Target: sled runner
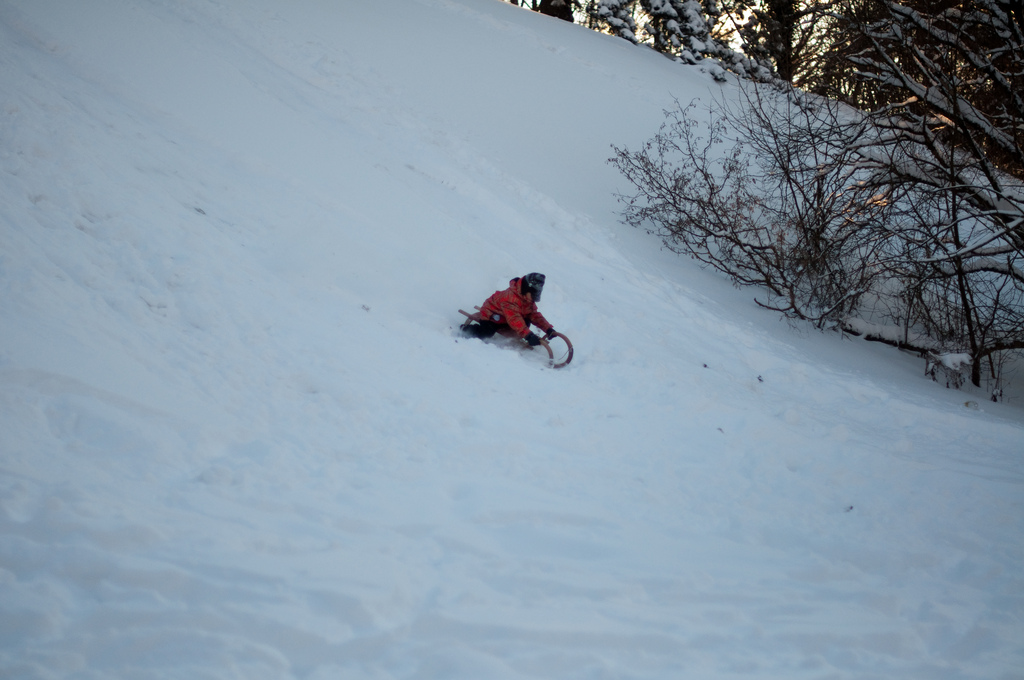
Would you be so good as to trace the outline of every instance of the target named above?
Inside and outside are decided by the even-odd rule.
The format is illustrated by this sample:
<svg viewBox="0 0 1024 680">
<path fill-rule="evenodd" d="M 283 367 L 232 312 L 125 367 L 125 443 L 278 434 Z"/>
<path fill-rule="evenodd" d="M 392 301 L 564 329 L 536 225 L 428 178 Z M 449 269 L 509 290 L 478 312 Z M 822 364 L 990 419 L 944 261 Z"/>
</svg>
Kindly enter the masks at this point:
<svg viewBox="0 0 1024 680">
<path fill-rule="evenodd" d="M 554 356 L 554 352 L 547 340 L 541 338 L 540 343 L 547 351 L 551 368 L 560 368 L 569 364 L 573 357 L 573 346 L 568 337 L 561 333 L 555 331 L 554 336 L 559 338 L 564 341 L 567 347 L 567 353 L 562 357 L 562 361 L 556 363 Z M 479 311 L 481 307 L 475 306 L 476 312 L 469 313 L 461 309 L 457 310 L 471 321 L 482 321 L 484 320 Z M 516 338 L 509 328 L 506 327 L 498 330 L 498 333 L 506 337 Z"/>
</svg>

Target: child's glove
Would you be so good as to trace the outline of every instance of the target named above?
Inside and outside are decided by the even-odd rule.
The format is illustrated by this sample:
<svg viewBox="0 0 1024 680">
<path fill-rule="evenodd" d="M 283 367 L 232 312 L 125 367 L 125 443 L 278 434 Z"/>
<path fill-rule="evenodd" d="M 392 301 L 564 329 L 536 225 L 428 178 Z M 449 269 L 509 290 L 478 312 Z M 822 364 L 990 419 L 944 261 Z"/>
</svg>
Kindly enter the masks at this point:
<svg viewBox="0 0 1024 680">
<path fill-rule="evenodd" d="M 541 341 L 539 337 L 535 333 L 531 331 L 525 338 L 530 346 L 536 346 L 540 345 Z"/>
</svg>

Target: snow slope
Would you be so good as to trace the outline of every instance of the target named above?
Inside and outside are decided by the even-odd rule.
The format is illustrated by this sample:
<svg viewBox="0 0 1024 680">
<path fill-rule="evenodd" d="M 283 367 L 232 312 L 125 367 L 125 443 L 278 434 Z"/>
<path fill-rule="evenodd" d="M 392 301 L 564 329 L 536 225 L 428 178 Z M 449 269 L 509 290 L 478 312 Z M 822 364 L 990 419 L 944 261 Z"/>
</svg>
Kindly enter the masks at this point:
<svg viewBox="0 0 1024 680">
<path fill-rule="evenodd" d="M 1024 678 L 1024 419 L 1018 406 L 982 403 L 923 379 L 921 363 L 885 348 L 790 327 L 752 305 L 751 294 L 658 249 L 657 241 L 617 224 L 614 191 L 626 189 L 606 160 L 611 144 L 634 145 L 653 134 L 671 101 L 732 95 L 732 87 L 623 42 L 493 0 L 92 0 L 0 0 L 0 676 L 7 678 L 922 678 Z M 458 313 L 530 270 L 548 274 L 542 310 L 577 346 L 567 369 L 550 371 L 535 356 L 458 337 Z"/>
</svg>

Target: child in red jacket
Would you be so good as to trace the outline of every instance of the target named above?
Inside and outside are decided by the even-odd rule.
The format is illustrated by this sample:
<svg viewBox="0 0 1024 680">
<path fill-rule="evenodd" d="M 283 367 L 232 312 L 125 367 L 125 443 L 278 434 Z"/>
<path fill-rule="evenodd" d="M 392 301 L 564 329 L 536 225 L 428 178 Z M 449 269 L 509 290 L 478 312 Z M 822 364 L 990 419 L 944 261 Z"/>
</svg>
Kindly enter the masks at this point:
<svg viewBox="0 0 1024 680">
<path fill-rule="evenodd" d="M 530 324 L 534 325 L 544 331 L 547 339 L 554 337 L 555 330 L 539 311 L 536 304 L 540 299 L 546 276 L 539 273 L 531 273 L 519 278 L 512 279 L 508 289 L 496 292 L 486 300 L 480 309 L 481 321 L 472 321 L 462 325 L 461 329 L 468 335 L 483 339 L 488 338 L 504 328 L 510 329 L 514 335 L 526 340 L 531 346 L 540 345 L 540 338 L 530 330 Z"/>
</svg>

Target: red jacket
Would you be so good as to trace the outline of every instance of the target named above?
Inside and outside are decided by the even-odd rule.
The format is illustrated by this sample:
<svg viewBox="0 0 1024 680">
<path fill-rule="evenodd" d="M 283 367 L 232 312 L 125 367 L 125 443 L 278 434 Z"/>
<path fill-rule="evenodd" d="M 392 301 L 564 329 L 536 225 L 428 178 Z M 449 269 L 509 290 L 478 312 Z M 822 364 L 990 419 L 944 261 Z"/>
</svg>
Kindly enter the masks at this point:
<svg viewBox="0 0 1024 680">
<path fill-rule="evenodd" d="M 502 324 L 507 324 L 519 337 L 525 338 L 530 332 L 529 325 L 534 324 L 546 333 L 552 326 L 539 311 L 535 303 L 526 299 L 520 292 L 520 278 L 515 278 L 510 281 L 510 287 L 503 291 L 497 291 L 485 301 L 480 310 L 481 316 L 490 321 Z"/>
</svg>

